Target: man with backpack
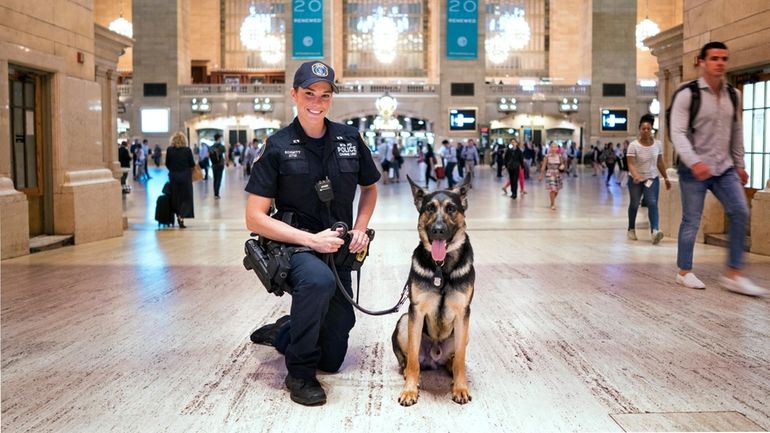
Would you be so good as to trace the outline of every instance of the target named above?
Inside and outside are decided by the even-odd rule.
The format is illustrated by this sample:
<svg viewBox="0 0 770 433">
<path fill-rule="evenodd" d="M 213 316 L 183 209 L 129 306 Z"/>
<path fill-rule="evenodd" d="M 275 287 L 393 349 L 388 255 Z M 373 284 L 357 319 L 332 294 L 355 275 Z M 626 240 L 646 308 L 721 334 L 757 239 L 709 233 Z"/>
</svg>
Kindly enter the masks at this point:
<svg viewBox="0 0 770 433">
<path fill-rule="evenodd" d="M 678 170 L 682 204 L 682 221 L 679 229 L 677 263 L 679 270 L 675 280 L 678 284 L 694 289 L 705 289 L 705 284 L 692 273 L 693 250 L 703 210 L 706 191 L 711 190 L 724 207 L 729 220 L 729 255 L 726 270 L 719 280 L 720 284 L 724 289 L 751 296 L 767 296 L 770 291 L 756 285 L 741 275 L 744 264 L 744 245 L 749 212 L 743 186 L 748 180 L 748 175 L 744 167 L 744 153 L 742 127 L 738 112 L 740 108 L 738 91 L 724 81 L 729 54 L 726 45 L 720 42 L 710 42 L 702 47 L 698 59 L 702 77 L 696 81 L 697 86 L 691 83 L 686 84 L 674 94 L 670 115 L 669 129 L 672 141 L 679 156 Z M 697 112 L 693 113 L 693 104 L 697 104 Z"/>
<path fill-rule="evenodd" d="M 226 151 L 225 146 L 221 143 L 222 135 L 217 133 L 214 137 L 215 142 L 209 149 L 209 160 L 211 164 L 214 180 L 214 193 L 215 199 L 220 199 L 220 190 L 224 168 L 225 168 L 226 158 Z"/>
</svg>

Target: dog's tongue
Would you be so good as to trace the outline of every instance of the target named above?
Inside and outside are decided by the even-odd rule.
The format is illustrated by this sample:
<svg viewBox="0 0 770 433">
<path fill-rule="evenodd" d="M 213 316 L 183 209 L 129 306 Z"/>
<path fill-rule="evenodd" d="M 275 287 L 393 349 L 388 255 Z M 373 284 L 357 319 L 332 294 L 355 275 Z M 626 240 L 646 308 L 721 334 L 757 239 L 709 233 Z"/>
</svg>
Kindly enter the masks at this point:
<svg viewBox="0 0 770 433">
<path fill-rule="evenodd" d="M 434 240 L 432 243 L 431 254 L 432 252 L 432 257 L 434 261 L 444 261 L 446 254 L 446 240 Z"/>
</svg>

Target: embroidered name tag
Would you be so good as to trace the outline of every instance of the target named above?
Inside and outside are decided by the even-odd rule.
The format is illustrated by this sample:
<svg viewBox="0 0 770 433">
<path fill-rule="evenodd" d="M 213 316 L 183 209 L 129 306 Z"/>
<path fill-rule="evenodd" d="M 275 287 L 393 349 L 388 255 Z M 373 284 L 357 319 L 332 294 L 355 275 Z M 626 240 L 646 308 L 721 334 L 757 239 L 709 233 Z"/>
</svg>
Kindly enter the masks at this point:
<svg viewBox="0 0 770 433">
<path fill-rule="evenodd" d="M 285 149 L 283 153 L 283 159 L 288 160 L 299 159 L 303 158 L 302 151 L 297 149 Z"/>
<path fill-rule="evenodd" d="M 344 142 L 346 143 L 337 143 L 337 153 L 338 157 L 349 158 L 354 157 L 358 157 L 357 147 L 355 143 L 350 143 Z"/>
</svg>

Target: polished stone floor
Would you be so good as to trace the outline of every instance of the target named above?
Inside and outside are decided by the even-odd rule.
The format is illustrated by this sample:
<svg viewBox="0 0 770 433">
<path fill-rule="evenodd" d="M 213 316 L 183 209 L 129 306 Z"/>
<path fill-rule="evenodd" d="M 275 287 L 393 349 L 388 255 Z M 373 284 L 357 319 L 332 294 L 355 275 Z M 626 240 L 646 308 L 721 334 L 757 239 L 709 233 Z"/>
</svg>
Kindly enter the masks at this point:
<svg viewBox="0 0 770 433">
<path fill-rule="evenodd" d="M 195 219 L 187 221 L 189 229 L 156 229 L 153 204 L 164 183 L 164 169 L 150 169 L 153 180 L 135 187 L 123 200 L 129 226 L 124 236 L 3 261 L 1 269 L 2 299 L 2 430 L 9 432 L 177 432 L 616 431 L 760 431 L 770 429 L 770 300 L 745 297 L 721 290 L 716 283 L 726 257 L 726 249 L 698 244 L 695 253 L 695 270 L 708 287 L 698 292 L 674 285 L 676 240 L 667 238 L 654 247 L 643 228 L 636 243 L 625 239 L 627 191 L 613 183 L 609 188 L 587 172 L 566 181 L 555 211 L 550 210 L 544 184 L 529 180 L 525 197 L 515 201 L 501 195 L 501 183 L 488 167 L 479 167 L 469 201 L 468 230 L 475 248 L 477 280 L 472 309 L 467 363 L 472 403 L 462 406 L 450 401 L 450 377 L 442 372 L 423 372 L 419 403 L 404 409 L 396 400 L 403 382 L 389 341 L 397 316 L 371 317 L 358 314 L 346 360 L 339 374 L 318 376 L 329 392 L 327 405 L 310 409 L 292 403 L 283 387 L 284 359 L 272 349 L 251 344 L 248 337 L 253 327 L 287 312 L 290 298 L 270 296 L 241 264 L 243 241 L 249 236 L 244 226 L 245 180 L 235 168 L 227 169 L 221 200 L 213 200 L 212 181 L 195 183 Z M 408 274 L 411 251 L 417 243 L 415 211 L 407 183 L 380 185 L 379 202 L 370 226 L 378 231 L 362 275 L 362 302 L 373 309 L 392 305 Z M 748 255 L 747 275 L 763 286 L 770 286 L 770 257 Z M 640 228 L 647 216 L 641 211 Z"/>
</svg>

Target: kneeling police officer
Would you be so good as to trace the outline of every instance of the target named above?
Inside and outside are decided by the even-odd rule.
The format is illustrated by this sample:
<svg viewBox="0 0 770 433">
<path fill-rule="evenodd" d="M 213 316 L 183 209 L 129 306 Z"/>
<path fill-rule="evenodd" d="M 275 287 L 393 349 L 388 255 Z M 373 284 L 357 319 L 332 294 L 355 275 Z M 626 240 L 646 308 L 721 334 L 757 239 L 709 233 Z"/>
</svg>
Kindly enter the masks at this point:
<svg viewBox="0 0 770 433">
<path fill-rule="evenodd" d="M 321 255 L 335 253 L 343 244 L 340 230 L 330 229 L 335 222 L 344 222 L 350 229 L 350 252 L 356 253 L 367 249 L 369 240 L 365 232 L 375 207 L 377 196 L 376 184 L 380 177 L 370 152 L 356 129 L 326 119 L 336 88 L 333 68 L 320 61 L 302 63 L 295 74 L 291 96 L 297 107 L 297 115 L 292 123 L 268 138 L 263 155 L 253 166 L 246 190 L 249 194 L 246 212 L 246 227 L 264 238 L 306 248 L 290 256 L 291 270 L 287 278 L 292 296 L 290 314 L 256 330 L 250 337 L 254 343 L 273 346 L 284 355 L 288 374 L 285 381 L 292 400 L 303 405 L 323 405 L 326 400 L 325 392 L 316 378 L 316 369 L 335 373 L 341 366 L 347 350 L 349 333 L 355 323 L 354 309 L 338 289 L 334 274 Z M 337 268 L 339 277 L 347 292 L 352 295 L 350 270 Z M 334 198 L 327 204 L 322 201 L 317 189 L 328 189 L 330 184 Z M 358 185 L 361 189 L 355 224 L 353 224 L 353 202 Z M 273 200 L 277 212 L 274 218 L 268 215 Z"/>
</svg>

